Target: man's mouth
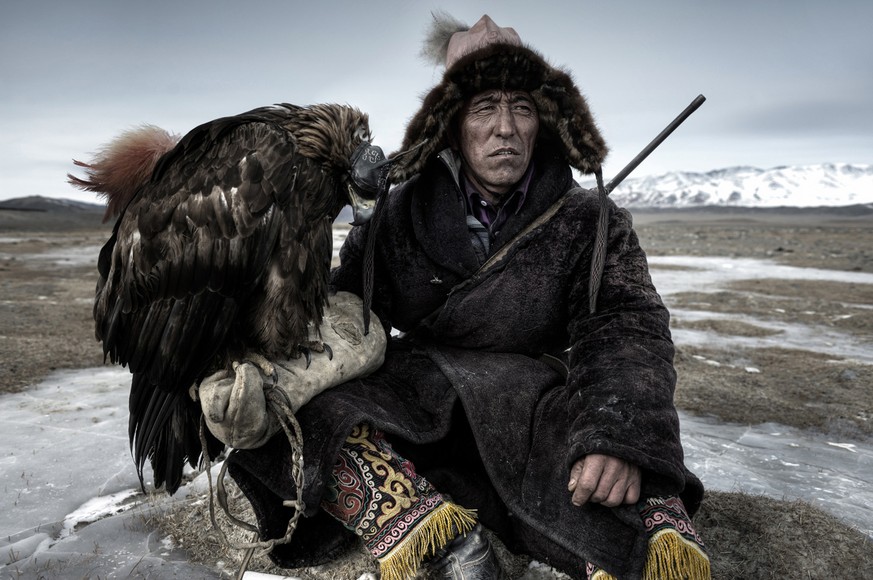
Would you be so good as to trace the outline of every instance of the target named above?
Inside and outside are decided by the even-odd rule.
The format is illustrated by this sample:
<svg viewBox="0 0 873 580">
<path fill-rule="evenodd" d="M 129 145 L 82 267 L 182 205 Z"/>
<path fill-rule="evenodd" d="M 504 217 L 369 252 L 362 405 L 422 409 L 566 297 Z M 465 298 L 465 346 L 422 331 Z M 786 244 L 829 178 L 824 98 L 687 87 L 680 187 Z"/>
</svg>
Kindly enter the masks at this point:
<svg viewBox="0 0 873 580">
<path fill-rule="evenodd" d="M 507 156 L 518 155 L 518 153 L 515 149 L 509 148 L 503 148 L 495 151 L 489 156 Z"/>
</svg>

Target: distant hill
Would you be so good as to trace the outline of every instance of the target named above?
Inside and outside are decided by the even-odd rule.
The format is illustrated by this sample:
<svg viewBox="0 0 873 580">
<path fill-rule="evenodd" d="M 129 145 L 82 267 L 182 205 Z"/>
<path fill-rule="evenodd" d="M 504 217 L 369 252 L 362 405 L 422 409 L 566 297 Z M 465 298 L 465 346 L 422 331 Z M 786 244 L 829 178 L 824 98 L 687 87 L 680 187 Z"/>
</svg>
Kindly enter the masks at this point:
<svg viewBox="0 0 873 580">
<path fill-rule="evenodd" d="M 111 230 L 114 220 L 106 224 L 101 223 L 106 207 L 102 205 L 67 199 L 48 198 L 41 196 L 30 196 L 0 201 L 0 233 L 14 231 L 47 231 L 55 228 L 62 230 L 102 229 Z M 351 222 L 353 218 L 351 207 L 346 205 L 341 211 L 335 222 L 345 224 Z"/>
<path fill-rule="evenodd" d="M 736 167 L 703 172 L 672 172 L 661 175 L 626 180 L 610 195 L 618 205 L 631 208 L 684 208 L 712 206 L 725 207 L 783 207 L 790 208 L 832 207 L 873 204 L 873 165 L 840 163 L 798 166 L 785 166 L 768 169 L 749 167 Z M 586 183 L 585 187 L 592 187 L 594 183 Z"/>
<path fill-rule="evenodd" d="M 72 200 L 31 196 L 0 201 L 0 232 L 48 231 L 89 230 L 110 230 L 113 224 L 103 224 L 102 220 L 105 210 L 105 206 Z"/>
<path fill-rule="evenodd" d="M 102 205 L 66 199 L 48 198 L 40 196 L 31 196 L 0 201 L 0 210 L 27 211 L 45 211 L 99 213 L 101 217 L 106 208 Z"/>
<path fill-rule="evenodd" d="M 785 166 L 768 169 L 749 167 L 735 167 L 703 172 L 672 172 L 660 175 L 626 180 L 610 195 L 618 205 L 634 209 L 724 212 L 739 211 L 745 208 L 756 208 L 785 213 L 807 212 L 817 208 L 830 214 L 857 217 L 873 214 L 873 164 L 832 163 L 800 166 Z M 0 231 L 22 231 L 47 228 L 110 229 L 113 223 L 101 224 L 105 206 L 72 200 L 32 196 L 0 201 Z M 349 223 L 352 218 L 350 208 L 346 206 L 337 218 L 337 223 Z M 583 182 L 584 187 L 593 187 L 593 182 Z"/>
</svg>

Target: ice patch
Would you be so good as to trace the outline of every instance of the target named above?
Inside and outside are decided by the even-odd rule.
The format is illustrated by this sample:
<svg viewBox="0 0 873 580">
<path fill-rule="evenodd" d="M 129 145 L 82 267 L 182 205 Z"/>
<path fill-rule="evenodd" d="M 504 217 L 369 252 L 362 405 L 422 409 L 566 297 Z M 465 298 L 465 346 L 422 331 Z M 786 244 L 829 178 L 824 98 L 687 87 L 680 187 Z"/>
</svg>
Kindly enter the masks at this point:
<svg viewBox="0 0 873 580">
<path fill-rule="evenodd" d="M 707 257 L 671 256 L 650 258 L 652 280 L 670 310 L 672 319 L 688 322 L 704 320 L 721 320 L 744 323 L 773 331 L 772 335 L 756 337 L 724 335 L 707 331 L 684 328 L 671 329 L 675 344 L 729 349 L 740 348 L 777 348 L 815 351 L 873 365 L 873 341 L 868 337 L 859 337 L 828 326 L 807 324 L 800 321 L 784 321 L 764 320 L 747 315 L 678 308 L 671 304 L 672 295 L 692 289 L 706 293 L 714 293 L 725 289 L 729 283 L 740 280 L 775 278 L 787 280 L 805 280 L 828 281 L 862 284 L 873 284 L 873 274 L 783 266 L 768 260 Z M 671 268 L 658 268 L 659 264 Z"/>
</svg>

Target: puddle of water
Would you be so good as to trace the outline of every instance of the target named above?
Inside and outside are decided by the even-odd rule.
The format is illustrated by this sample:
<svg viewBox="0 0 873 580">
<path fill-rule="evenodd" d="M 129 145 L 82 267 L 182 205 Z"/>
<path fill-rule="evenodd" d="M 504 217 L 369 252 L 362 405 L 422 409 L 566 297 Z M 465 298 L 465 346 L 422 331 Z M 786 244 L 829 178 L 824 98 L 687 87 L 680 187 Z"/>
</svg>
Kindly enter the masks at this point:
<svg viewBox="0 0 873 580">
<path fill-rule="evenodd" d="M 61 266 L 74 266 L 93 265 L 96 271 L 97 263 L 97 259 L 102 245 L 88 245 L 86 246 L 52 247 L 49 251 L 29 254 L 13 254 L 6 252 L 0 251 L 0 259 L 10 259 L 14 258 L 21 261 L 28 262 L 46 264 L 53 264 Z"/>
</svg>

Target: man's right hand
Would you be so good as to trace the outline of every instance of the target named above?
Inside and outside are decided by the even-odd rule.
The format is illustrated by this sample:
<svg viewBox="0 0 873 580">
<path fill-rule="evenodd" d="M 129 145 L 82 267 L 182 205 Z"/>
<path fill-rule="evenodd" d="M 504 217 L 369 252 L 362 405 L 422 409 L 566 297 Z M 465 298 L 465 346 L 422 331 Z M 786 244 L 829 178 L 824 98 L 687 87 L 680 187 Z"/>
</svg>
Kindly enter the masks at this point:
<svg viewBox="0 0 873 580">
<path fill-rule="evenodd" d="M 588 502 L 599 503 L 607 507 L 614 507 L 624 504 L 634 504 L 640 499 L 641 473 L 639 467 L 616 457 L 600 454 L 592 454 L 576 461 L 571 469 L 568 489 L 572 494 L 572 503 L 577 506 L 581 506 Z"/>
</svg>

